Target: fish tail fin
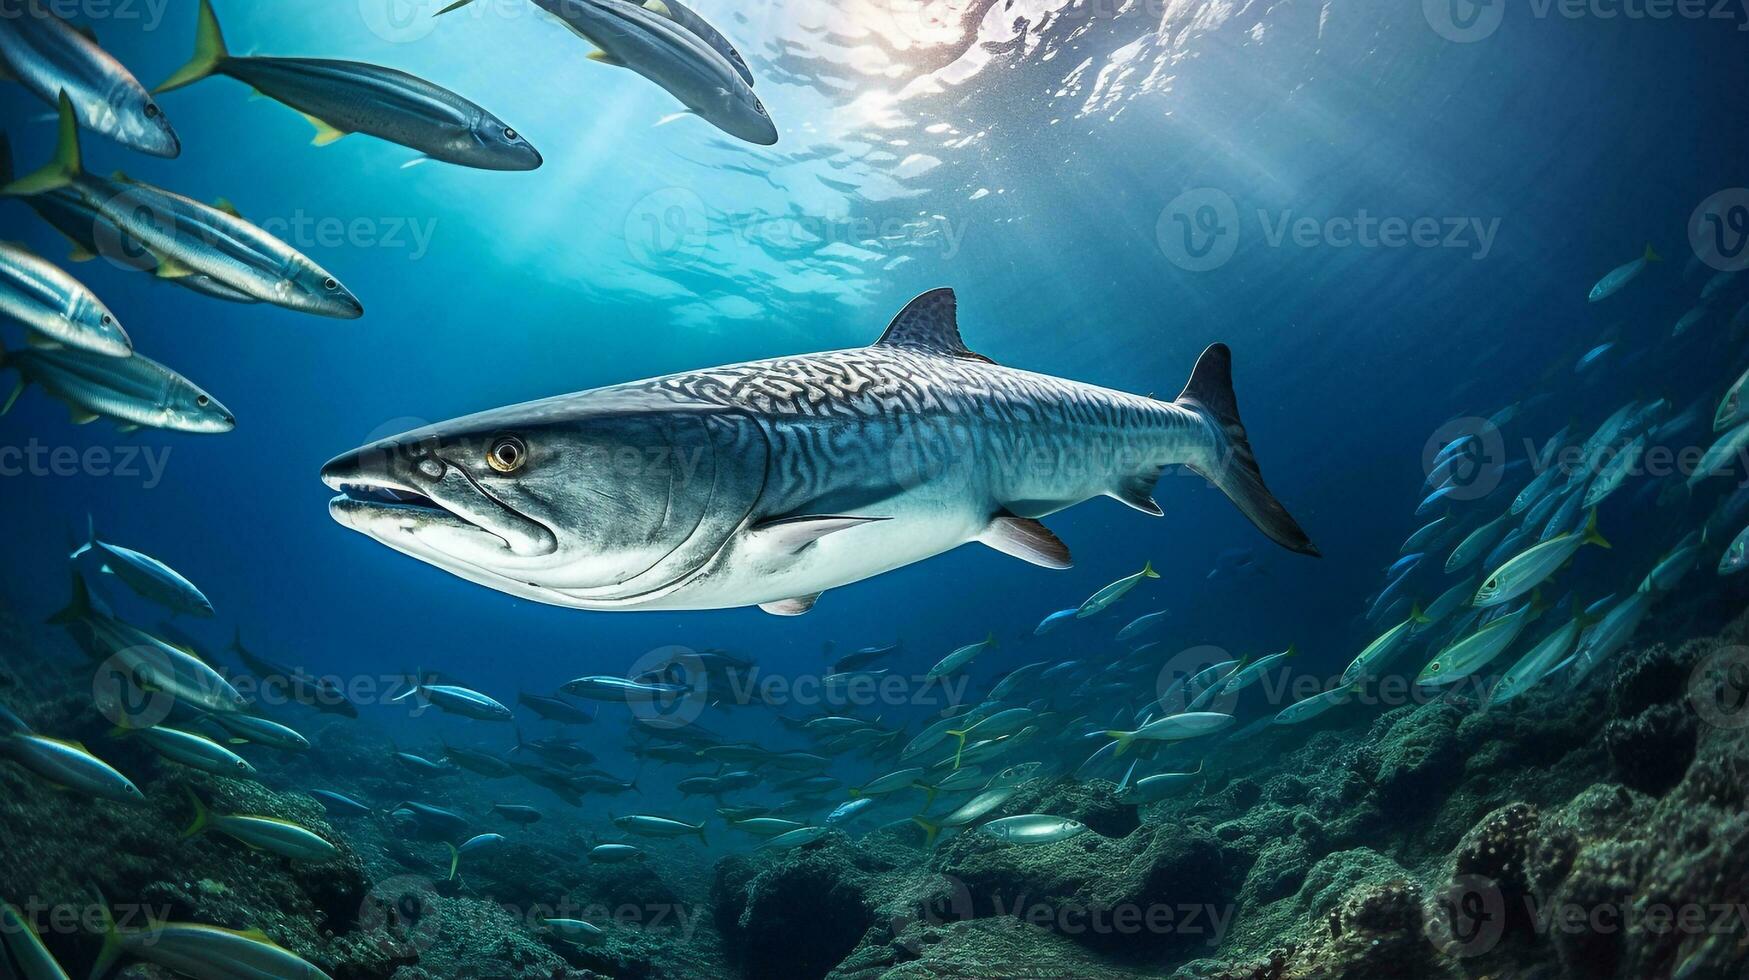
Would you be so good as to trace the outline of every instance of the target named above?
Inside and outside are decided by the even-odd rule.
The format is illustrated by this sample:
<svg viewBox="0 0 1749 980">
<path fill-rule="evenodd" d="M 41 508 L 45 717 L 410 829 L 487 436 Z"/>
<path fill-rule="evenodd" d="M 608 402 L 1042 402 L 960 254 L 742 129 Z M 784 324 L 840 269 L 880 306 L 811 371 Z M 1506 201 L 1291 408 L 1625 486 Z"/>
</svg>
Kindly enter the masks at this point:
<svg viewBox="0 0 1749 980">
<path fill-rule="evenodd" d="M 90 980 L 99 980 L 109 973 L 121 956 L 123 951 L 120 933 L 112 913 L 99 890 L 93 885 L 93 890 L 97 896 L 96 907 L 101 917 L 101 947 L 90 974 Z"/>
<path fill-rule="evenodd" d="M 73 550 L 69 555 L 69 559 L 76 559 L 87 552 L 93 549 L 96 543 L 94 519 L 88 512 L 87 521 L 87 541 Z"/>
<path fill-rule="evenodd" d="M 190 802 L 194 810 L 194 816 L 192 822 L 182 833 L 180 838 L 187 839 L 196 836 L 204 832 L 210 824 L 210 812 L 191 788 L 186 791 Z"/>
<path fill-rule="evenodd" d="M 962 730 L 960 731 L 953 731 L 951 730 L 944 733 L 953 736 L 957 739 L 957 746 L 954 758 L 954 764 L 953 769 L 957 770 L 961 768 L 961 761 L 966 740 L 967 732 Z"/>
<path fill-rule="evenodd" d="M 910 819 L 925 831 L 925 849 L 932 849 L 940 832 L 940 826 L 925 820 L 919 816 L 915 816 Z"/>
<path fill-rule="evenodd" d="M 460 853 L 458 848 L 454 844 L 446 841 L 445 845 L 449 850 L 452 856 L 448 878 L 450 880 L 454 880 L 459 866 Z"/>
<path fill-rule="evenodd" d="M 1117 746 L 1113 751 L 1114 758 L 1123 755 L 1128 749 L 1134 738 L 1134 733 L 1114 730 L 1107 730 L 1104 735 L 1115 740 Z"/>
<path fill-rule="evenodd" d="M 67 186 L 82 173 L 82 157 L 78 134 L 78 124 L 71 101 L 63 89 L 58 100 L 59 132 L 55 157 L 51 162 L 35 172 L 8 182 L 4 187 L 0 187 L 0 195 L 13 196 L 32 196 Z"/>
<path fill-rule="evenodd" d="M 1426 615 L 1422 610 L 1418 602 L 1412 602 L 1411 612 L 1409 617 L 1412 622 L 1424 625 L 1432 622 L 1431 618 Z"/>
<path fill-rule="evenodd" d="M 998 647 L 998 640 L 993 630 L 988 631 L 985 643 L 988 648 L 993 649 Z"/>
<path fill-rule="evenodd" d="M 79 621 L 89 615 L 92 611 L 91 596 L 83 576 L 75 570 L 72 574 L 72 597 L 67 606 L 50 617 L 46 622 L 53 625 L 64 625 Z"/>
<path fill-rule="evenodd" d="M 1321 555 L 1304 530 L 1267 488 L 1242 423 L 1232 385 L 1230 348 L 1223 344 L 1215 344 L 1206 349 L 1197 363 L 1186 386 L 1174 404 L 1206 418 L 1214 426 L 1216 443 L 1204 463 L 1192 467 L 1217 486 L 1260 531 L 1288 550 L 1315 557 Z"/>
<path fill-rule="evenodd" d="M 154 93 L 162 93 L 186 86 L 213 74 L 229 56 L 217 18 L 209 0 L 201 0 L 197 23 L 195 51 L 190 60 L 162 83 L 154 89 Z"/>
<path fill-rule="evenodd" d="M 1597 545 L 1606 549 L 1612 549 L 1612 544 L 1602 536 L 1598 528 L 1597 511 L 1595 507 L 1591 511 L 1584 529 L 1584 543 Z"/>
<path fill-rule="evenodd" d="M 395 703 L 414 695 L 418 692 L 422 675 L 421 670 L 417 670 L 406 677 L 408 683 L 406 689 L 400 693 L 392 696 L 387 699 L 386 703 Z M 522 742 L 518 731 L 518 743 Z"/>
<path fill-rule="evenodd" d="M 1144 568 L 1140 574 L 1146 578 L 1156 579 L 1160 578 L 1159 573 L 1152 569 L 1151 560 L 1145 562 Z"/>
<path fill-rule="evenodd" d="M 709 847 L 708 839 L 706 835 L 706 827 L 702 819 L 697 828 L 697 833 L 703 846 Z"/>
<path fill-rule="evenodd" d="M 1663 262 L 1662 256 L 1657 252 L 1652 244 L 1648 242 L 1643 253 L 1643 257 L 1648 263 L 1657 262 Z"/>
<path fill-rule="evenodd" d="M 0 405 L 0 416 L 8 413 L 14 405 L 27 386 L 27 379 L 21 374 L 6 398 L 3 405 Z M 4 348 L 0 346 L 0 367 L 5 364 L 5 353 Z"/>
</svg>

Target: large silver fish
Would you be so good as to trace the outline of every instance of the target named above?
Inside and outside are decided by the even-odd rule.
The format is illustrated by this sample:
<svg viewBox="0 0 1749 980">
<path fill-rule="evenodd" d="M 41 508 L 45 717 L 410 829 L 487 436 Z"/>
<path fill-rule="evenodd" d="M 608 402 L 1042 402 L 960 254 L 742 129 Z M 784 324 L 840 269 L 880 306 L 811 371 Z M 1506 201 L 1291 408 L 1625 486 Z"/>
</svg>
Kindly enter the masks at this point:
<svg viewBox="0 0 1749 980">
<path fill-rule="evenodd" d="M 761 100 L 753 93 L 751 75 L 743 58 L 724 37 L 690 9 L 656 0 L 532 0 L 538 7 L 562 21 L 569 30 L 600 48 L 592 59 L 630 69 L 666 90 L 691 111 L 727 133 L 754 144 L 771 145 L 778 141 L 778 132 Z M 437 13 L 442 14 L 467 5 L 473 0 L 458 0 Z"/>
<path fill-rule="evenodd" d="M 333 60 L 230 55 L 209 0 L 202 0 L 198 16 L 196 50 L 193 58 L 154 91 L 162 94 L 219 73 L 231 77 L 303 114 L 317 128 L 316 145 L 325 145 L 357 131 L 420 151 L 429 158 L 473 168 L 502 171 L 528 171 L 540 167 L 543 158 L 518 132 L 482 107 L 450 91 L 405 72 L 364 63 Z"/>
<path fill-rule="evenodd" d="M 1178 400 L 1163 401 L 1000 366 L 961 342 L 953 291 L 939 288 L 912 300 L 872 347 L 730 365 L 541 400 L 440 423 L 364 447 L 328 462 L 321 476 L 339 495 L 329 505 L 334 519 L 388 546 L 479 584 L 544 603 L 591 609 L 701 609 L 756 605 L 780 615 L 804 613 L 821 593 L 975 542 L 1046 567 L 1068 567 L 1069 551 L 1038 519 L 1094 497 L 1108 495 L 1153 516 L 1163 514 L 1151 495 L 1164 468 L 1183 464 L 1208 478 L 1269 536 L 1290 550 L 1317 555 L 1305 533 L 1265 486 L 1239 418 L 1225 345 L 1207 349 Z"/>
<path fill-rule="evenodd" d="M 204 276 L 258 300 L 317 315 L 347 319 L 363 316 L 363 305 L 339 281 L 294 248 L 229 210 L 209 205 L 121 175 L 105 179 L 84 173 L 76 123 L 68 100 L 62 96 L 59 140 L 55 159 L 46 166 L 0 188 L 1 195 L 28 197 L 67 189 L 156 256 L 159 277 Z"/>
<path fill-rule="evenodd" d="M 124 145 L 158 157 L 174 158 L 180 154 L 180 142 L 166 117 L 134 75 L 87 36 L 46 10 L 40 0 L 0 0 L 0 77 L 8 74 L 52 107 L 65 92 L 84 126 Z"/>
</svg>

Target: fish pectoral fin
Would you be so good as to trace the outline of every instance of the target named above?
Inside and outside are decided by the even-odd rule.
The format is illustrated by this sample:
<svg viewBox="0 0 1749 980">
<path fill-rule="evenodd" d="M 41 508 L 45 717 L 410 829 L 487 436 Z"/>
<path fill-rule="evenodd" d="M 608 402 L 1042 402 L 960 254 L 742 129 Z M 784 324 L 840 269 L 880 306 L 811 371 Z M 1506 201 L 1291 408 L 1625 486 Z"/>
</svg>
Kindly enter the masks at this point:
<svg viewBox="0 0 1749 980">
<path fill-rule="evenodd" d="M 189 277 L 195 274 L 195 270 L 174 259 L 167 256 L 161 256 L 153 275 L 163 279 L 177 279 Z"/>
<path fill-rule="evenodd" d="M 1127 478 L 1116 488 L 1107 494 L 1113 498 L 1137 510 L 1152 516 L 1163 516 L 1163 510 L 1153 498 L 1153 492 L 1160 478 L 1160 470 Z"/>
<path fill-rule="evenodd" d="M 586 55 L 587 59 L 601 64 L 619 67 L 625 67 L 625 62 L 603 50 L 598 49 L 590 52 Z"/>
<path fill-rule="evenodd" d="M 78 425 L 83 425 L 96 421 L 99 417 L 97 413 L 78 407 L 74 407 L 70 409 L 70 415 L 72 423 Z"/>
<path fill-rule="evenodd" d="M 77 245 L 70 251 L 67 257 L 68 261 L 74 263 L 82 263 L 97 258 L 97 254 L 83 246 L 84 245 Z"/>
<path fill-rule="evenodd" d="M 760 523 L 749 530 L 748 540 L 762 550 L 775 554 L 795 554 L 829 534 L 870 523 L 884 521 L 890 518 L 834 515 L 811 515 L 777 519 Z"/>
<path fill-rule="evenodd" d="M 758 604 L 760 609 L 770 614 L 780 616 L 797 616 L 805 614 L 812 609 L 822 593 L 815 593 L 810 595 Z"/>
<path fill-rule="evenodd" d="M 316 134 L 312 141 L 312 145 L 319 146 L 327 146 L 345 137 L 348 133 L 312 115 L 305 113 L 300 113 L 316 130 Z"/>
<path fill-rule="evenodd" d="M 1073 562 L 1068 547 L 1052 532 L 1037 520 L 1006 514 L 995 517 L 977 540 L 994 550 L 1045 568 L 1064 569 L 1072 567 Z"/>
</svg>

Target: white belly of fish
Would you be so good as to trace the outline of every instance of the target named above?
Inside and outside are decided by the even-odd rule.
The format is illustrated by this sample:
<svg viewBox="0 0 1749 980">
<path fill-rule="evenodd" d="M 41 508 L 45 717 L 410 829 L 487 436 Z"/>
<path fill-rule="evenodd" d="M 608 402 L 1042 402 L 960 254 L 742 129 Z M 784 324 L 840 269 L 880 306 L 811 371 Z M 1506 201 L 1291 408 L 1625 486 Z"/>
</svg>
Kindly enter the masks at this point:
<svg viewBox="0 0 1749 980">
<path fill-rule="evenodd" d="M 976 539 L 989 523 L 990 505 L 968 499 L 930 501 L 929 496 L 909 494 L 863 516 L 884 518 L 827 535 L 792 553 L 772 549 L 746 530 L 739 532 L 719 556 L 687 585 L 637 608 L 655 609 L 709 609 L 759 605 L 806 598 L 939 555 Z"/>
</svg>

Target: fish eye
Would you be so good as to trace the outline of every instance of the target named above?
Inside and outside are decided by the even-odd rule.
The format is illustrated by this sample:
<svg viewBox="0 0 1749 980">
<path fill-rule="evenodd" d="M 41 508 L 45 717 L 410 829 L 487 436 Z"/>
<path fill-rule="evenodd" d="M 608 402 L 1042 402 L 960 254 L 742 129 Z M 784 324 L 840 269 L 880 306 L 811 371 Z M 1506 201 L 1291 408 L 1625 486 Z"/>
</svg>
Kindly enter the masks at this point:
<svg viewBox="0 0 1749 980">
<path fill-rule="evenodd" d="M 147 103 L 143 110 L 146 117 L 150 119 L 156 119 L 160 114 L 160 110 L 154 103 Z"/>
<path fill-rule="evenodd" d="M 338 281 L 332 277 L 324 278 L 323 285 L 324 289 L 331 291 L 338 289 L 339 285 Z"/>
<path fill-rule="evenodd" d="M 512 473 L 524 464 L 527 454 L 526 446 L 521 439 L 513 435 L 505 435 L 496 440 L 488 451 L 487 460 L 490 466 L 495 470 L 502 473 Z"/>
<path fill-rule="evenodd" d="M 517 132 L 512 128 L 506 128 L 504 131 L 504 135 L 506 139 L 513 142 L 519 139 Z"/>
<path fill-rule="evenodd" d="M 205 394 L 197 395 L 196 402 L 197 406 L 202 407 L 206 407 L 210 402 L 209 396 Z"/>
<path fill-rule="evenodd" d="M 756 99 L 754 105 L 755 110 L 762 116 L 768 116 L 768 113 L 762 102 Z"/>
<path fill-rule="evenodd" d="M 113 317 L 109 314 L 101 314 L 100 321 L 101 325 L 106 326 L 112 325 L 113 321 Z"/>
<path fill-rule="evenodd" d="M 1442 668 L 1440 663 L 1436 662 L 1429 665 L 1428 670 L 1432 672 L 1439 672 Z"/>
</svg>

